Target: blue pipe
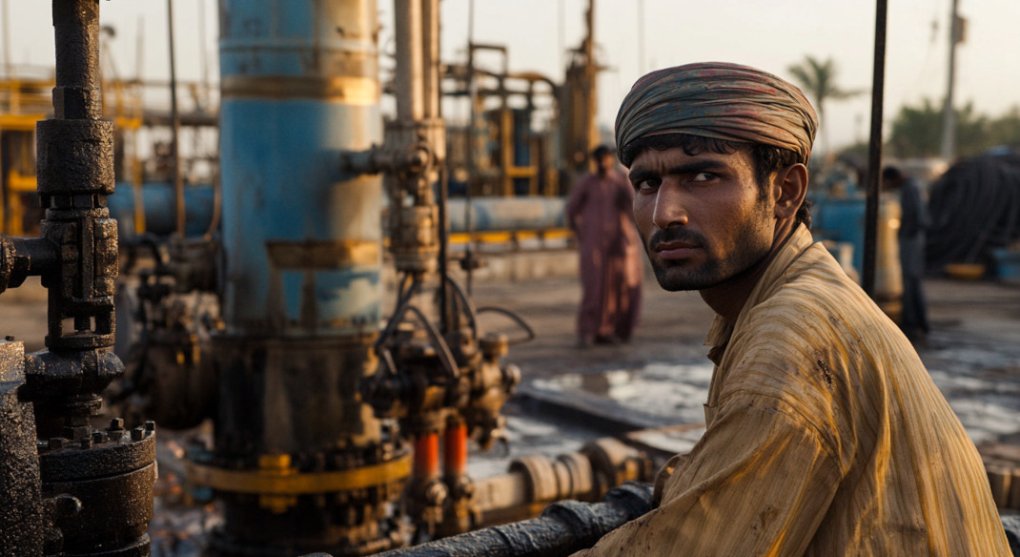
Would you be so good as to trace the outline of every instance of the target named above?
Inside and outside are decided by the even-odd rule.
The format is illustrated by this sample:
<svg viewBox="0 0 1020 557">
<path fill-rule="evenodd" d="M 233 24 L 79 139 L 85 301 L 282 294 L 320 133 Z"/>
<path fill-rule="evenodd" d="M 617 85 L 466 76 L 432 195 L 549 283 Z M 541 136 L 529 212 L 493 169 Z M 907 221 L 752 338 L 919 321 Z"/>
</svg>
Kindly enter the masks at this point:
<svg viewBox="0 0 1020 557">
<path fill-rule="evenodd" d="M 144 212 L 145 232 L 167 237 L 175 231 L 175 198 L 173 184 L 166 182 L 150 182 L 142 185 L 141 193 Z M 215 192 L 211 184 L 197 184 L 185 186 L 186 226 L 186 235 L 190 237 L 200 236 L 208 232 L 213 218 Z M 114 194 L 107 197 L 108 207 L 112 216 L 117 219 L 119 236 L 123 240 L 136 236 L 135 221 L 135 193 L 132 183 L 118 182 Z"/>
<path fill-rule="evenodd" d="M 333 336 L 376 331 L 380 316 L 382 235 L 379 216 L 382 203 L 381 181 L 378 177 L 343 175 L 338 169 L 341 150 L 364 150 L 382 141 L 376 46 L 368 23 L 376 19 L 359 12 L 372 9 L 373 2 L 282 2 L 271 0 L 224 0 L 220 46 L 222 102 L 220 116 L 224 244 L 227 257 L 224 315 L 229 334 L 253 334 Z"/>
</svg>

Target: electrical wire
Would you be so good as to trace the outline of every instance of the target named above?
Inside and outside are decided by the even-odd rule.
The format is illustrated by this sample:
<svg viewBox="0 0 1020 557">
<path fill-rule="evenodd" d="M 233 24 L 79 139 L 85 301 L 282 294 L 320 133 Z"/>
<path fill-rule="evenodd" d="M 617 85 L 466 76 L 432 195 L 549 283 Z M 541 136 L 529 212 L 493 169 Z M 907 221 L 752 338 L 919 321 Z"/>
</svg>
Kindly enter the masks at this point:
<svg viewBox="0 0 1020 557">
<path fill-rule="evenodd" d="M 505 316 L 509 318 L 521 327 L 528 336 L 522 339 L 515 339 L 508 342 L 509 345 L 513 345 L 528 342 L 536 338 L 535 330 L 518 314 L 508 309 L 499 307 L 489 306 L 483 306 L 476 309 L 477 314 L 490 313 L 497 313 Z"/>
</svg>

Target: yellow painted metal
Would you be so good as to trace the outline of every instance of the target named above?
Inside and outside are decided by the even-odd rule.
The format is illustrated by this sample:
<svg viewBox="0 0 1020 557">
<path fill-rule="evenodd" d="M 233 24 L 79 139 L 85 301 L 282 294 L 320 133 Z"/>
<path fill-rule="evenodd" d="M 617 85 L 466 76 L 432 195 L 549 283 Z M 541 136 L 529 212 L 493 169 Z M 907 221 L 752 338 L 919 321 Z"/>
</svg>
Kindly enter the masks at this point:
<svg viewBox="0 0 1020 557">
<path fill-rule="evenodd" d="M 299 98 L 307 98 L 328 100 L 354 105 L 373 105 L 378 103 L 381 92 L 378 81 L 375 77 L 347 76 L 334 76 L 327 79 L 302 78 L 290 77 L 286 79 L 262 76 L 225 76 L 221 86 L 222 96 L 233 98 L 274 98 L 278 99 Z"/>
<path fill-rule="evenodd" d="M 22 218 L 24 207 L 22 200 L 22 194 L 36 192 L 37 182 L 35 175 L 24 175 L 15 170 L 10 170 L 7 175 L 6 184 L 7 188 L 4 202 L 9 218 L 4 231 L 8 234 L 19 237 L 25 233 Z"/>
<path fill-rule="evenodd" d="M 46 118 L 46 115 L 41 113 L 25 114 L 19 114 L 8 113 L 4 114 L 0 114 L 0 129 L 4 130 L 27 131 L 34 131 L 37 122 Z"/>
<path fill-rule="evenodd" d="M 33 175 L 24 175 L 15 170 L 11 170 L 8 175 L 7 186 L 13 191 L 27 193 L 35 192 L 37 187 L 37 178 Z"/>
<path fill-rule="evenodd" d="M 289 269 L 331 269 L 378 265 L 381 259 L 381 247 L 377 242 L 369 240 L 343 239 L 331 241 L 315 241 L 309 240 L 295 242 L 291 241 L 271 240 L 266 242 L 266 247 L 273 263 L 280 268 Z"/>
<path fill-rule="evenodd" d="M 555 229 L 508 231 L 481 231 L 470 233 L 459 232 L 450 234 L 449 238 L 450 244 L 466 244 L 470 241 L 476 243 L 513 243 L 528 240 L 553 240 L 568 239 L 573 237 L 573 232 L 564 228 L 553 228 Z"/>
<path fill-rule="evenodd" d="M 411 472 L 411 455 L 404 455 L 388 462 L 348 470 L 302 473 L 292 467 L 288 455 L 263 455 L 260 459 L 260 465 L 267 465 L 257 470 L 231 470 L 188 461 L 186 465 L 187 476 L 191 483 L 227 492 L 256 494 L 270 497 L 266 503 L 283 504 L 283 500 L 273 500 L 271 496 L 293 496 L 354 490 L 377 486 L 407 478 Z"/>
</svg>

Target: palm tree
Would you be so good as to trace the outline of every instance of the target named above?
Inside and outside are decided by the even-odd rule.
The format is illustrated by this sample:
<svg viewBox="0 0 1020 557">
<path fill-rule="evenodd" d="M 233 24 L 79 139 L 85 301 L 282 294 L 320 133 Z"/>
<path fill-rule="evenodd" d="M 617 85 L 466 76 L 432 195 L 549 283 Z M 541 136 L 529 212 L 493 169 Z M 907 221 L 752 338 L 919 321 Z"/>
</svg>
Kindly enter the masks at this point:
<svg viewBox="0 0 1020 557">
<path fill-rule="evenodd" d="M 790 66 L 788 70 L 806 93 L 812 97 L 818 112 L 822 127 L 822 138 L 825 151 L 828 155 L 830 146 L 825 115 L 825 101 L 830 100 L 844 100 L 859 95 L 865 91 L 844 89 L 836 84 L 837 67 L 835 62 L 831 57 L 824 60 L 819 60 L 810 55 L 806 55 L 804 62 Z"/>
</svg>

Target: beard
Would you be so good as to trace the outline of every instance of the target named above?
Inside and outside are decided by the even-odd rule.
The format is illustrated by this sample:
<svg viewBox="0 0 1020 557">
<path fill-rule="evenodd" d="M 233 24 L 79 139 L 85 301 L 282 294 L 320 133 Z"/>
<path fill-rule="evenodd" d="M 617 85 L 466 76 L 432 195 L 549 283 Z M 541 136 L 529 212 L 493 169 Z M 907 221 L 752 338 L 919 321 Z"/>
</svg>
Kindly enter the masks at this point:
<svg viewBox="0 0 1020 557">
<path fill-rule="evenodd" d="M 771 249 L 773 238 L 766 230 L 764 221 L 745 220 L 736 232 L 732 252 L 721 256 L 712 252 L 712 247 L 704 236 L 699 233 L 679 227 L 675 227 L 655 231 L 645 242 L 645 248 L 660 286 L 666 291 L 679 291 L 702 290 L 716 286 L 729 280 L 749 269 L 768 255 Z M 654 247 L 662 242 L 682 242 L 700 248 L 703 254 L 702 261 L 697 262 L 690 260 L 672 261 L 658 259 Z"/>
</svg>

